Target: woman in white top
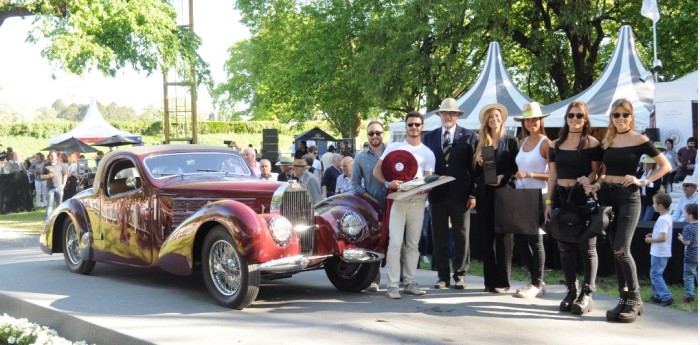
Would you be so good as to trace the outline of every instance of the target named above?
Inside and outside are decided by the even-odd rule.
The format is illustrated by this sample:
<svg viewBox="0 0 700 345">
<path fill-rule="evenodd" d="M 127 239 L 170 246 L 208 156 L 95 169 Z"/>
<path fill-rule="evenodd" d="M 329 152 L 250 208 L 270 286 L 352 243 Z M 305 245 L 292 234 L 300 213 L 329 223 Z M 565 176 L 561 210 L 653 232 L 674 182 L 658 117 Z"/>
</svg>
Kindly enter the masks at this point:
<svg viewBox="0 0 700 345">
<path fill-rule="evenodd" d="M 518 169 L 515 175 L 516 181 L 516 188 L 525 189 L 541 189 L 545 194 L 547 189 L 549 150 L 550 140 L 545 136 L 543 118 L 549 115 L 541 113 L 540 106 L 537 102 L 525 104 L 522 116 L 514 118 L 517 122 L 522 122 L 522 139 L 520 143 L 519 151 L 515 159 Z M 527 266 L 531 279 L 529 284 L 516 290 L 515 297 L 528 298 L 540 297 L 544 291 L 544 283 L 543 279 L 545 255 L 542 235 L 539 229 L 533 229 L 532 234 L 514 234 L 514 246 L 522 261 Z M 541 197 L 538 201 L 543 216 L 544 210 Z"/>
</svg>

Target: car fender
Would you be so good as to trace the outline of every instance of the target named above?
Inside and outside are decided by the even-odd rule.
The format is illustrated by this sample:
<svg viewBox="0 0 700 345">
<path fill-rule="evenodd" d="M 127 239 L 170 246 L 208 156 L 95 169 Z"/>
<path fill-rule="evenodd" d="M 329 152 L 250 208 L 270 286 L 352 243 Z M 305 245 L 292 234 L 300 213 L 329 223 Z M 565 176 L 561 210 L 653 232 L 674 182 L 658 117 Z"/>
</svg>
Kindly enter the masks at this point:
<svg viewBox="0 0 700 345">
<path fill-rule="evenodd" d="M 223 225 L 232 237 L 240 254 L 250 263 L 260 263 L 281 257 L 298 254 L 299 250 L 298 242 L 294 236 L 286 245 L 279 245 L 275 243 L 269 231 L 266 219 L 241 202 L 230 200 L 221 200 L 207 204 L 184 221 L 168 236 L 160 250 L 158 264 L 161 269 L 177 275 L 191 275 L 193 268 L 194 262 L 198 260 L 199 246 L 208 231 L 216 225 Z"/>
<path fill-rule="evenodd" d="M 327 251 L 327 254 L 340 254 L 344 249 L 358 248 L 362 248 L 370 250 L 380 250 L 381 225 L 379 216 L 380 214 L 376 204 L 368 202 L 366 199 L 350 194 L 339 194 L 326 199 L 316 205 L 316 222 L 320 230 L 318 235 L 319 243 L 323 245 L 322 251 Z M 343 233 L 340 225 L 342 218 L 349 212 L 353 212 L 365 221 L 365 226 L 358 235 L 353 238 Z"/>
<path fill-rule="evenodd" d="M 62 238 L 63 226 L 67 218 L 70 218 L 79 231 L 81 238 L 86 235 L 91 236 L 93 230 L 86 210 L 83 204 L 79 202 L 79 199 L 69 199 L 59 205 L 45 223 L 40 238 L 40 246 L 42 251 L 48 254 L 59 253 L 63 252 Z M 92 258 L 92 251 L 91 246 L 92 242 L 91 238 L 87 247 L 83 241 L 80 241 L 81 250 L 86 257 Z"/>
</svg>

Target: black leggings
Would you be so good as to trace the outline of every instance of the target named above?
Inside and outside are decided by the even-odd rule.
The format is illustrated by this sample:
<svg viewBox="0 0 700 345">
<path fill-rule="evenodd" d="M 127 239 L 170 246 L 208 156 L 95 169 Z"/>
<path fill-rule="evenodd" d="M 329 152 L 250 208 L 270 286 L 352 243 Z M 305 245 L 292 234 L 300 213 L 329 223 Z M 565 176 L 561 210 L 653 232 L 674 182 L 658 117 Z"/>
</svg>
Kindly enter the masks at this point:
<svg viewBox="0 0 700 345">
<path fill-rule="evenodd" d="M 597 239 L 598 238 L 594 237 L 577 243 L 571 243 L 558 241 L 558 245 L 560 253 L 561 264 L 565 275 L 566 284 L 570 285 L 575 283 L 577 274 L 576 263 L 576 256 L 580 250 L 583 259 L 584 277 L 583 283 L 588 285 L 592 291 L 595 291 L 595 284 L 598 266 L 598 259 L 596 247 Z"/>
<path fill-rule="evenodd" d="M 531 281 L 532 285 L 540 286 L 543 281 L 545 254 L 542 235 L 538 234 L 537 235 L 515 234 L 514 237 L 514 241 L 515 247 L 521 259 L 527 266 L 530 273 Z"/>
<path fill-rule="evenodd" d="M 624 187 L 618 184 L 603 183 L 598 194 L 601 205 L 612 206 L 614 214 L 614 219 L 608 230 L 608 237 L 610 240 L 615 259 L 615 268 L 618 278 L 618 288 L 621 290 L 626 287 L 628 291 L 635 292 L 639 291 L 639 286 L 636 268 L 636 264 L 631 253 L 631 242 L 638 223 L 639 217 L 641 210 L 641 201 L 639 189 L 636 185 Z"/>
</svg>

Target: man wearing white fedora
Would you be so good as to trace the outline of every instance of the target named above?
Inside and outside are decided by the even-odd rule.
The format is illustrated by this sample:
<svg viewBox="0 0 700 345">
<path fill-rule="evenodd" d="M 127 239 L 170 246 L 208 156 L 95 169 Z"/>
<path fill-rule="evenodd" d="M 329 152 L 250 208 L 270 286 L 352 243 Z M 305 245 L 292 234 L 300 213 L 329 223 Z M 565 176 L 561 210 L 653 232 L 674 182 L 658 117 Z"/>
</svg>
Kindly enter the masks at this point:
<svg viewBox="0 0 700 345">
<path fill-rule="evenodd" d="M 684 194 L 679 201 L 674 210 L 672 216 L 673 222 L 684 222 L 686 221 L 683 215 L 683 210 L 687 204 L 698 204 L 697 189 L 697 178 L 690 175 L 685 177 L 682 183 L 682 189 Z"/>
<path fill-rule="evenodd" d="M 435 285 L 435 289 L 444 289 L 450 286 L 450 259 L 448 232 L 451 222 L 454 245 L 453 273 L 454 285 L 455 289 L 464 289 L 466 276 L 470 261 L 469 247 L 470 227 L 470 209 L 476 207 L 476 201 L 475 192 L 476 188 L 472 161 L 478 141 L 478 136 L 474 131 L 457 126 L 457 120 L 464 112 L 459 108 L 455 99 L 446 97 L 442 102 L 438 111 L 442 126 L 426 134 L 424 138 L 425 144 L 433 153 L 435 157 L 435 174 L 453 176 L 455 180 L 432 189 L 429 194 L 429 198 L 432 226 L 433 252 L 433 259 L 436 265 L 438 280 Z"/>
</svg>

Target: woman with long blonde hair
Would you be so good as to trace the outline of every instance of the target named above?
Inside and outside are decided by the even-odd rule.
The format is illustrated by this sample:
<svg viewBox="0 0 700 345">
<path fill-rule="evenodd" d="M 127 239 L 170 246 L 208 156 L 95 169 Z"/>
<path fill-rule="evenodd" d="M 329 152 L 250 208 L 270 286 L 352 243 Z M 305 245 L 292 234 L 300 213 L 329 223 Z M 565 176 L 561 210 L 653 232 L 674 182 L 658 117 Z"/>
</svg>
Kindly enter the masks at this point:
<svg viewBox="0 0 700 345">
<path fill-rule="evenodd" d="M 615 217 L 607 230 L 614 256 L 620 297 L 617 307 L 606 312 L 607 320 L 626 323 L 634 322 L 643 311 L 643 305 L 640 295 L 635 262 L 630 251 L 632 238 L 638 222 L 641 209 L 640 189 L 661 178 L 670 171 L 671 165 L 665 157 L 646 136 L 636 131 L 633 106 L 629 100 L 619 99 L 612 104 L 609 119 L 608 130 L 602 143 L 604 151 L 602 159 L 602 172 L 598 182 L 588 187 L 592 191 L 597 192 L 601 205 L 612 206 Z M 658 168 L 645 178 L 640 179 L 636 177 L 637 166 L 643 153 L 653 158 Z"/>
<path fill-rule="evenodd" d="M 502 104 L 494 103 L 483 107 L 480 112 L 481 127 L 480 132 L 480 139 L 474 157 L 475 170 L 477 181 L 477 219 L 483 232 L 483 247 L 485 251 L 483 263 L 485 291 L 495 293 L 505 293 L 509 291 L 513 245 L 513 234 L 495 233 L 495 227 L 496 207 L 495 202 L 495 190 L 506 186 L 518 170 L 515 160 L 518 150 L 518 141 L 515 137 L 505 134 L 505 122 L 508 116 L 508 111 Z M 494 148 L 496 159 L 495 163 L 497 178 L 496 183 L 486 184 L 484 178 L 483 160 L 482 149 L 488 145 Z"/>
</svg>

